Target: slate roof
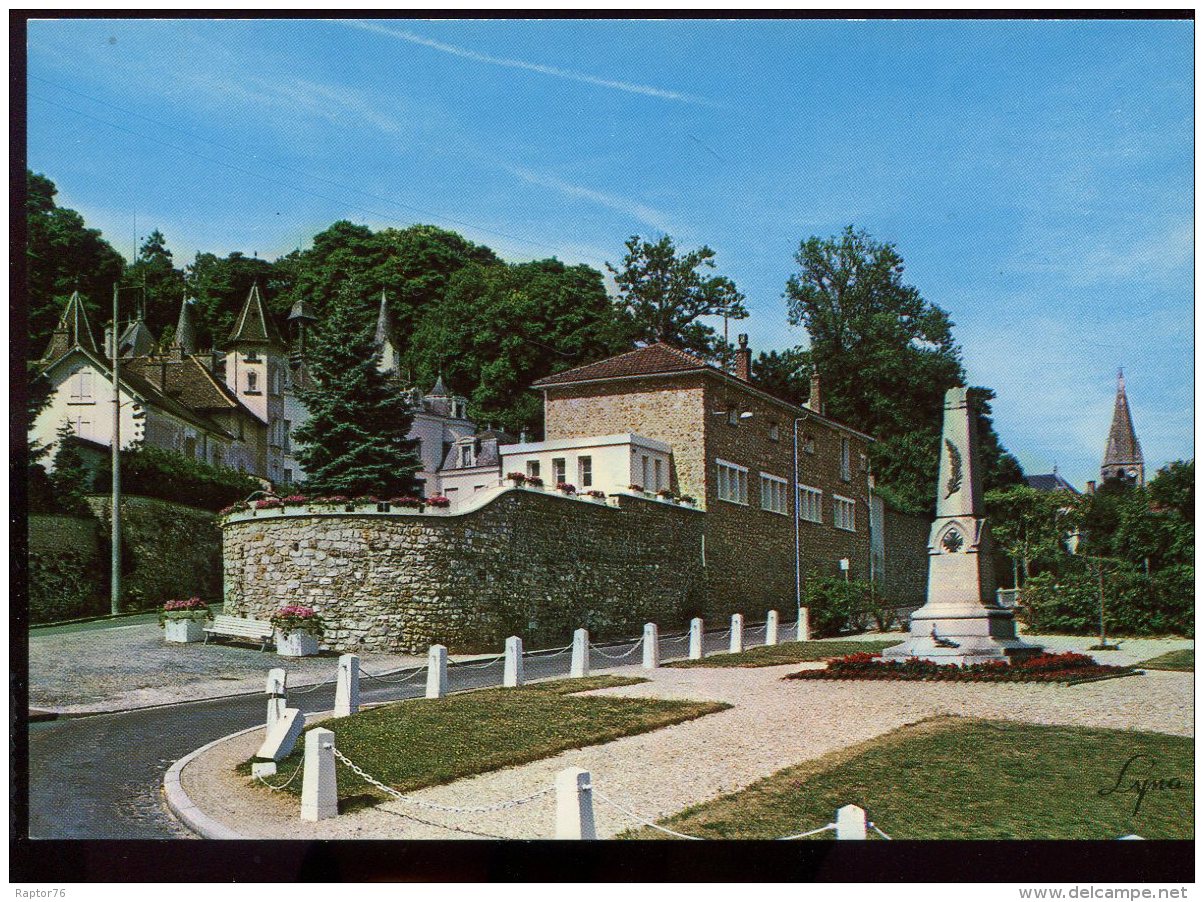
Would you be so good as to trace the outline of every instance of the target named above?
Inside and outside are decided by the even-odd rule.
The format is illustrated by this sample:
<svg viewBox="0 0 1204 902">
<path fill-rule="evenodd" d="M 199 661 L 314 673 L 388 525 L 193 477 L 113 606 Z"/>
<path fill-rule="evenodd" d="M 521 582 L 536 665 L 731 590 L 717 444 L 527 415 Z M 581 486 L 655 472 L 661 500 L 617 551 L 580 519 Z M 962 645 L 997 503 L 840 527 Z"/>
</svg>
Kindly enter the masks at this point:
<svg viewBox="0 0 1204 902">
<path fill-rule="evenodd" d="M 377 347 L 382 348 L 387 341 L 396 348 L 398 344 L 396 337 L 397 333 L 396 324 L 392 312 L 388 306 L 385 292 L 382 290 L 374 340 Z"/>
<path fill-rule="evenodd" d="M 498 447 L 517 443 L 517 438 L 499 430 L 489 430 L 473 436 L 475 449 L 475 461 L 472 467 L 465 468 L 458 465 L 458 449 L 463 446 L 461 442 L 454 443 L 449 446 L 440 469 L 445 470 L 472 469 L 487 467 L 498 468 L 501 458 Z"/>
<path fill-rule="evenodd" d="M 196 302 L 191 298 L 185 298 L 182 304 L 173 340 L 173 346 L 178 346 L 187 354 L 192 354 L 196 352 L 196 332 L 192 316 L 192 305 Z"/>
<path fill-rule="evenodd" d="M 1143 463 L 1142 451 L 1136 436 L 1126 395 L 1123 371 L 1118 373 L 1117 391 L 1112 422 L 1102 463 L 1102 467 Z"/>
<path fill-rule="evenodd" d="M 286 346 L 265 306 L 257 283 L 252 286 L 242 310 L 228 339 L 228 344 L 250 344 Z"/>
<path fill-rule="evenodd" d="M 1078 491 L 1059 474 L 1055 472 L 1050 474 L 1026 474 L 1024 478 L 1028 487 L 1041 491 L 1068 491 L 1079 495 Z"/>
<path fill-rule="evenodd" d="M 185 355 L 181 358 L 171 357 L 141 357 L 132 359 L 123 364 L 124 371 L 135 373 L 150 383 L 158 387 L 161 392 L 194 410 L 205 412 L 226 411 L 242 408 L 249 414 L 254 416 L 237 398 L 231 390 L 219 379 L 195 356 Z"/>
<path fill-rule="evenodd" d="M 49 344 L 41 359 L 48 361 L 56 360 L 74 347 L 78 346 L 94 354 L 99 353 L 87 319 L 86 312 L 79 292 L 75 291 L 70 297 Z"/>
</svg>

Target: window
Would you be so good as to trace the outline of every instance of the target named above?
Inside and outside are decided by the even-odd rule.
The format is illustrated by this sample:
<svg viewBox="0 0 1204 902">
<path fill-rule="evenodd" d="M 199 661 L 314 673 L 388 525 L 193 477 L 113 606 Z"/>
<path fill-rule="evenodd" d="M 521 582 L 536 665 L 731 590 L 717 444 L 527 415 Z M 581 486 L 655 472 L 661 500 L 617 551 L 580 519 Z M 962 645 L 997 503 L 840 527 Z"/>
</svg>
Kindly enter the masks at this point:
<svg viewBox="0 0 1204 902">
<path fill-rule="evenodd" d="M 739 416 L 737 408 L 733 406 L 728 408 L 727 413 L 727 423 L 731 426 L 737 426 L 739 423 Z"/>
<path fill-rule="evenodd" d="M 642 465 L 641 484 L 646 488 L 650 488 L 650 461 L 647 455 L 641 455 Z"/>
<path fill-rule="evenodd" d="M 283 422 L 282 433 L 283 431 L 282 442 L 283 449 L 287 452 L 291 451 L 291 421 L 284 420 Z"/>
<path fill-rule="evenodd" d="M 184 440 L 184 455 L 190 458 L 195 458 L 196 454 L 196 440 L 195 436 L 186 436 Z"/>
<path fill-rule="evenodd" d="M 855 532 L 855 501 L 838 495 L 833 495 L 833 525 L 837 528 Z"/>
<path fill-rule="evenodd" d="M 528 460 L 526 463 L 526 475 L 529 477 L 533 477 L 538 478 L 540 475 L 540 462 L 537 460 Z"/>
<path fill-rule="evenodd" d="M 769 429 L 769 440 L 776 442 L 780 441 L 780 431 L 778 423 L 775 422 L 770 424 Z"/>
<path fill-rule="evenodd" d="M 810 435 L 805 435 L 802 442 L 803 451 L 808 454 L 815 454 L 815 444 L 814 437 Z"/>
<path fill-rule="evenodd" d="M 260 359 L 256 351 L 252 350 L 245 356 L 244 360 L 249 363 L 258 363 Z"/>
<path fill-rule="evenodd" d="M 761 509 L 781 514 L 787 515 L 787 480 L 779 477 L 761 472 L 760 479 Z"/>
<path fill-rule="evenodd" d="M 823 494 L 821 490 L 800 484 L 797 487 L 798 495 L 796 503 L 799 518 L 811 522 L 822 523 L 822 498 Z"/>
<path fill-rule="evenodd" d="M 851 481 L 850 446 L 850 442 L 848 437 L 841 437 L 841 446 L 840 471 L 842 481 Z"/>
<path fill-rule="evenodd" d="M 719 499 L 745 505 L 748 503 L 747 469 L 716 458 L 717 470 L 717 490 Z"/>
<path fill-rule="evenodd" d="M 552 464 L 553 480 L 554 484 L 558 485 L 566 482 L 566 458 L 552 458 Z"/>
<path fill-rule="evenodd" d="M 470 467 L 474 465 L 473 453 L 473 449 L 471 445 L 465 445 L 460 447 L 459 462 L 459 467 Z"/>
<path fill-rule="evenodd" d="M 580 487 L 588 487 L 592 486 L 592 456 L 581 456 L 578 460 L 578 478 Z"/>
<path fill-rule="evenodd" d="M 92 392 L 92 374 L 87 371 L 82 371 L 73 375 L 70 380 L 70 403 L 94 403 Z"/>
<path fill-rule="evenodd" d="M 258 374 L 253 371 L 247 372 L 247 393 L 258 393 Z"/>
<path fill-rule="evenodd" d="M 654 471 L 654 489 L 659 491 L 662 487 L 662 461 L 659 459 L 653 459 Z"/>
</svg>

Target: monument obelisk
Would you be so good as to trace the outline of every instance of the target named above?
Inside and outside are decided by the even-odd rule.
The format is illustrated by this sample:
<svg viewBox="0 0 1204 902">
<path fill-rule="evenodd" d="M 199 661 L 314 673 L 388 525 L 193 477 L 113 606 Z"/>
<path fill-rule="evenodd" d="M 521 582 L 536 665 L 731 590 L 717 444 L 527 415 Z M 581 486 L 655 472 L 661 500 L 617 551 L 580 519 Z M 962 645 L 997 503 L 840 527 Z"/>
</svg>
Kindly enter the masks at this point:
<svg viewBox="0 0 1204 902">
<path fill-rule="evenodd" d="M 883 658 L 899 660 L 914 657 L 945 664 L 966 664 L 1028 657 L 1042 650 L 1017 638 L 1012 610 L 999 607 L 995 593 L 993 546 L 983 508 L 976 415 L 966 387 L 956 387 L 946 391 L 938 479 L 936 518 L 929 536 L 929 578 L 926 604 L 911 615 L 909 639 L 883 651 Z"/>
</svg>

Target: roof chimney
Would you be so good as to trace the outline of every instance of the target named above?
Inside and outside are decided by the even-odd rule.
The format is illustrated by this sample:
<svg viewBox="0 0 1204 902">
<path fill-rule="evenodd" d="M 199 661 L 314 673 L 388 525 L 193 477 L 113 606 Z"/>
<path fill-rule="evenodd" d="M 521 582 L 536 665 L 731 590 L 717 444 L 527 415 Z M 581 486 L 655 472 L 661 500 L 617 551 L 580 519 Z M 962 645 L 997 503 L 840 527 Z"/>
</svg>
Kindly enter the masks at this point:
<svg viewBox="0 0 1204 902">
<path fill-rule="evenodd" d="M 738 348 L 736 352 L 736 377 L 743 381 L 747 382 L 751 382 L 751 359 L 752 353 L 748 345 L 748 334 L 740 334 L 738 337 Z"/>
<path fill-rule="evenodd" d="M 822 415 L 823 413 L 823 403 L 821 389 L 821 380 L 820 376 L 817 372 L 812 374 L 811 378 L 810 395 L 806 406 L 811 410 Z"/>
<path fill-rule="evenodd" d="M 1096 488 L 1096 481 L 1092 480 L 1086 482 L 1086 494 L 1091 495 L 1095 494 Z"/>
</svg>

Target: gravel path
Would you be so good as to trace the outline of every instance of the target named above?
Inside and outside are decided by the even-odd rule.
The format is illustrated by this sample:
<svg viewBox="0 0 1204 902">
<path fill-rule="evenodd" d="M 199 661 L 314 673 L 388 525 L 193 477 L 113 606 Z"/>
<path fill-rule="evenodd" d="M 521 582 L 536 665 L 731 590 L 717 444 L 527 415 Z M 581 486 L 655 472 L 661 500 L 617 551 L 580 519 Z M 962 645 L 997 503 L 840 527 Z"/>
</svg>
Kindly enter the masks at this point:
<svg viewBox="0 0 1204 902">
<path fill-rule="evenodd" d="M 612 672 L 652 676 L 649 683 L 598 691 L 604 695 L 728 701 L 735 707 L 697 720 L 413 793 L 416 799 L 444 805 L 474 806 L 523 797 L 552 785 L 554 774 L 568 765 L 589 769 L 598 792 L 653 820 L 738 789 L 783 768 L 879 736 L 904 725 L 937 715 L 955 715 L 1193 735 L 1193 673 L 1158 672 L 1072 687 L 1025 684 L 782 681 L 784 675 L 815 664 L 753 669 L 659 669 L 648 674 L 633 666 Z M 255 752 L 259 732 L 218 747 L 183 771 L 184 788 L 204 811 L 248 837 L 292 839 L 325 838 L 451 839 L 480 837 L 549 838 L 554 820 L 554 799 L 550 795 L 522 807 L 491 814 L 457 814 L 424 810 L 403 802 L 393 802 L 312 825 L 299 821 L 297 798 L 249 786 L 232 768 Z M 1100 653 L 1101 662 L 1128 663 L 1192 644 L 1184 640 L 1126 640 L 1122 652 Z M 639 824 L 597 798 L 595 808 L 599 836 L 611 836 Z M 1075 639 L 1047 646 L 1083 648 L 1090 640 Z M 359 761 L 360 765 L 371 774 L 371 761 Z"/>
</svg>

